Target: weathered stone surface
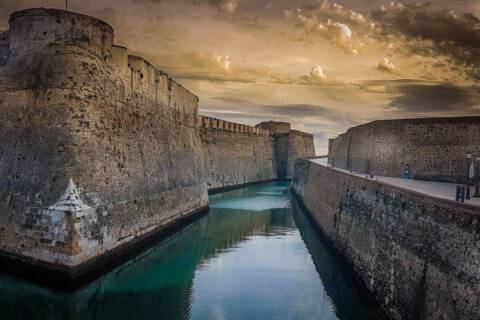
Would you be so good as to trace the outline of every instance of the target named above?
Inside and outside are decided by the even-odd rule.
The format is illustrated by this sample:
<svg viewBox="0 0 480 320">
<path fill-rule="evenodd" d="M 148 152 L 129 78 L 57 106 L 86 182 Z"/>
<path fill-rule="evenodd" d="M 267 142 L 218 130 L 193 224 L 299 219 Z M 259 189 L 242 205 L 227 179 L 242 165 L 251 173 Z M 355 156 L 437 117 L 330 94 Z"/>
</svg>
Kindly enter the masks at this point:
<svg viewBox="0 0 480 320">
<path fill-rule="evenodd" d="M 467 153 L 473 153 L 480 156 L 480 117 L 457 117 L 455 118 L 437 118 L 376 121 L 349 129 L 346 133 L 330 141 L 329 161 L 337 167 L 349 169 L 360 172 L 370 172 L 376 175 L 402 177 L 407 164 L 410 169 L 412 178 L 463 183 L 467 176 L 468 161 L 466 157 Z"/>
<path fill-rule="evenodd" d="M 302 201 L 326 236 L 350 263 L 363 281 L 392 319 L 480 319 L 480 213 L 477 207 L 460 204 L 447 200 L 432 197 L 345 173 L 305 160 L 298 160 L 296 166 L 292 188 Z"/>
<path fill-rule="evenodd" d="M 207 188 L 223 187 L 277 178 L 274 136 L 267 130 L 198 116 L 198 98 L 141 57 L 128 55 L 127 48 L 114 45 L 113 29 L 103 21 L 76 13 L 52 9 L 30 9 L 14 13 L 10 20 L 10 29 L 0 36 L 0 253 L 69 270 L 73 272 L 94 261 L 129 245 L 208 206 Z M 305 147 L 299 147 L 296 156 L 310 156 L 302 153 Z M 289 145 L 285 152 L 298 149 Z M 281 154 L 286 159 L 292 156 Z"/>
<path fill-rule="evenodd" d="M 269 122 L 263 122 L 256 125 L 255 127 L 267 130 L 272 134 L 276 134 L 289 133 L 291 129 L 291 124 L 287 122 L 267 121 Z"/>
<path fill-rule="evenodd" d="M 287 151 L 282 153 L 280 151 L 278 156 L 281 158 L 286 159 L 286 168 L 285 177 L 288 179 L 292 179 L 294 173 L 294 169 L 295 163 L 298 158 L 302 158 L 315 156 L 314 144 L 314 140 L 313 135 L 299 131 L 295 130 L 291 130 L 286 138 L 288 142 L 288 146 Z M 280 136 L 278 139 L 281 140 Z"/>
<path fill-rule="evenodd" d="M 310 157 L 315 156 L 314 143 L 313 135 L 292 129 L 290 123 L 284 122 L 268 121 L 256 125 L 257 128 L 261 128 L 269 131 L 274 136 L 274 151 L 277 169 L 277 177 L 282 178 L 291 179 L 293 174 L 295 162 L 297 158 Z"/>
<path fill-rule="evenodd" d="M 290 129 L 290 124 L 284 123 L 268 122 L 268 126 L 258 125 L 254 127 L 247 126 L 207 117 L 200 117 L 200 134 L 205 162 L 206 181 L 209 189 L 222 188 L 262 181 L 277 179 L 288 179 L 292 177 L 295 160 L 300 157 L 310 157 L 315 155 L 313 135 Z M 281 132 L 274 128 L 281 128 Z"/>
<path fill-rule="evenodd" d="M 203 156 L 196 122 L 198 111 L 198 98 L 141 58 L 126 56 L 126 51 L 115 49 L 112 57 L 113 30 L 106 24 L 94 18 L 60 10 L 34 9 L 15 13 L 10 20 L 8 59 L 0 70 L 0 173 L 0 247 L 5 252 L 28 256 L 47 262 L 74 267 L 207 205 L 207 189 L 204 179 Z M 88 221 L 80 222 L 73 212 L 67 211 L 62 219 L 60 211 L 51 209 L 68 187 L 70 177 L 77 184 L 82 203 L 88 206 Z M 58 220 L 59 236 L 53 240 L 50 235 L 53 227 Z"/>
<path fill-rule="evenodd" d="M 277 179 L 276 164 L 273 151 L 274 145 L 274 139 L 267 131 L 256 128 L 224 121 L 212 118 L 203 117 L 202 125 L 200 129 L 200 135 L 205 163 L 205 168 L 207 185 L 209 189 L 222 188 L 251 183 L 258 181 Z"/>
</svg>

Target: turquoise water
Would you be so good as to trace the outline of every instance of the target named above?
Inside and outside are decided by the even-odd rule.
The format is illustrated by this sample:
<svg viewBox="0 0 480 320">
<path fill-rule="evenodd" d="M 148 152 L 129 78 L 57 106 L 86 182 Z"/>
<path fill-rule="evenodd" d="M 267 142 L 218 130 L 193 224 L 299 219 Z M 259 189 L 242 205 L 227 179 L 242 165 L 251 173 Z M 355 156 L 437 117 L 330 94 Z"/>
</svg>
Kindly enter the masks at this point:
<svg viewBox="0 0 480 320">
<path fill-rule="evenodd" d="M 0 275 L 0 319 L 163 319 L 207 319 L 211 320 L 236 319 L 298 319 L 302 320 L 315 319 L 376 319 L 378 315 L 371 301 L 366 298 L 347 272 L 345 267 L 327 248 L 315 232 L 304 214 L 288 193 L 288 182 L 276 182 L 252 186 L 212 196 L 210 213 L 140 255 L 86 286 L 72 293 L 62 293 Z"/>
</svg>

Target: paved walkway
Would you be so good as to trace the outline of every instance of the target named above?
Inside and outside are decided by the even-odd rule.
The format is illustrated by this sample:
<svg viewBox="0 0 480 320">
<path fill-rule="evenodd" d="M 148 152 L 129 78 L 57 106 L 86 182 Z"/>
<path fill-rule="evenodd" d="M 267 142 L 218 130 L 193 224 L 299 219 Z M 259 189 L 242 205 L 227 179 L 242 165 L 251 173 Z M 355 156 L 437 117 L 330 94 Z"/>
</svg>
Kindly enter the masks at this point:
<svg viewBox="0 0 480 320">
<path fill-rule="evenodd" d="M 451 183 L 428 181 L 409 179 L 378 176 L 374 176 L 373 180 L 379 181 L 387 184 L 404 188 L 428 195 L 449 200 L 455 201 L 456 188 L 457 184 Z M 471 205 L 480 206 L 480 198 L 476 198 L 472 197 L 472 200 L 465 200 L 465 203 Z M 336 170 L 369 179 L 371 178 L 365 174 L 351 173 L 345 169 L 333 168 Z M 315 159 L 311 162 L 327 166 L 327 159 Z M 472 196 L 474 192 L 474 187 L 470 187 Z"/>
</svg>

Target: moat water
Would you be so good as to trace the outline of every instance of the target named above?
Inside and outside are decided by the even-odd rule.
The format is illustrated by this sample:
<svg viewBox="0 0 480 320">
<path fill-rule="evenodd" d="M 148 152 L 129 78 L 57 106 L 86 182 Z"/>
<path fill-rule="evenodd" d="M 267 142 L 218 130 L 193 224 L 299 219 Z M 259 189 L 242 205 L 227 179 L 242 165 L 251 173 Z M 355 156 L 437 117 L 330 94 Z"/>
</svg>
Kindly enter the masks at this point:
<svg viewBox="0 0 480 320">
<path fill-rule="evenodd" d="M 2 275 L 0 279 L 0 319 L 160 319 L 164 320 L 191 319 L 222 320 L 315 319 L 373 319 L 380 318 L 373 303 L 358 286 L 342 262 L 333 254 L 314 230 L 309 220 L 289 194 L 287 181 L 252 186 L 212 196 L 210 213 L 97 280 L 72 293 L 61 293 Z"/>
</svg>

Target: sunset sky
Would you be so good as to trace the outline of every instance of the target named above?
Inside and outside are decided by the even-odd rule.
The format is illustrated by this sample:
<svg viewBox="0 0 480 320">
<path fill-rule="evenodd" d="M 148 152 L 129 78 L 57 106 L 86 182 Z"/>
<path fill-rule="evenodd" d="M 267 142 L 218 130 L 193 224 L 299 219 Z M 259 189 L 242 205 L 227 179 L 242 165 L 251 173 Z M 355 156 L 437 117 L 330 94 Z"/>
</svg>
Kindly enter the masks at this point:
<svg viewBox="0 0 480 320">
<path fill-rule="evenodd" d="M 377 119 L 453 115 L 480 115 L 480 11 L 480 0 L 431 0 L 431 4 L 369 0 L 322 1 L 280 0 L 70 0 L 70 9 L 98 17 L 110 23 L 116 30 L 116 42 L 145 57 L 200 97 L 201 114 L 252 125 L 265 120 L 290 121 L 295 128 L 315 134 L 317 154 L 326 153 L 327 137 L 333 137 L 354 125 Z M 64 7 L 64 1 L 0 0 L 0 28 L 7 29 L 9 16 L 13 11 L 30 7 Z"/>
</svg>

